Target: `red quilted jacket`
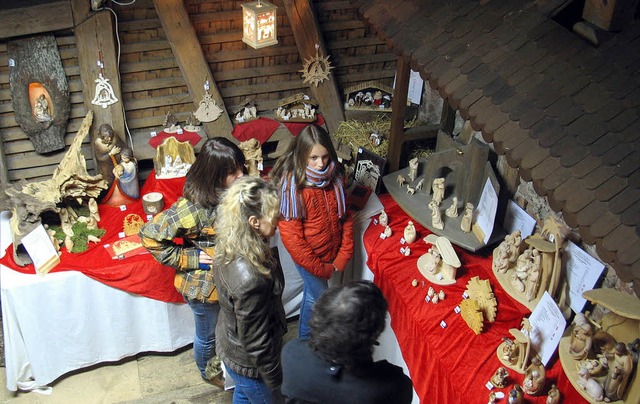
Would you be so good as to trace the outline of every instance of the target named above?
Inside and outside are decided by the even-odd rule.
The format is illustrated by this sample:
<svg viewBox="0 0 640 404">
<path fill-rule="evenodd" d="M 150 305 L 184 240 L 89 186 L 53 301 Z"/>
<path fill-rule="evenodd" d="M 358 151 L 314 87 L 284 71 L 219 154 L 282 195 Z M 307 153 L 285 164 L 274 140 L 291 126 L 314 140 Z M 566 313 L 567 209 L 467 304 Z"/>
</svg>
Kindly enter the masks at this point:
<svg viewBox="0 0 640 404">
<path fill-rule="evenodd" d="M 332 275 L 334 266 L 342 272 L 353 254 L 353 219 L 349 209 L 344 218 L 340 219 L 337 213 L 337 203 L 333 187 L 320 188 L 314 187 L 305 187 L 300 194 L 306 210 L 306 218 L 300 219 L 281 220 L 278 225 L 282 241 L 295 263 L 301 266 L 314 275 L 324 279 L 329 279 Z"/>
</svg>

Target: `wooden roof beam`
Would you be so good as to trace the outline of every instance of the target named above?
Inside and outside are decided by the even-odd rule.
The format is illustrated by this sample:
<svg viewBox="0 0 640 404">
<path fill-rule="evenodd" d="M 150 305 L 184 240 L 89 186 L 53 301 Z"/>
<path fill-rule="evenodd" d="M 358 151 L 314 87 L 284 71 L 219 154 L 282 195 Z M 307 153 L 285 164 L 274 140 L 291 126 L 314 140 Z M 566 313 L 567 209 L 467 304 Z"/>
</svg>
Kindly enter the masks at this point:
<svg viewBox="0 0 640 404">
<path fill-rule="evenodd" d="M 301 59 L 306 60 L 316 56 L 316 44 L 319 46 L 318 53 L 326 57 L 328 53 L 310 0 L 284 0 L 284 4 Z M 343 103 L 332 73 L 327 79 L 317 85 L 319 86 L 310 85 L 311 94 L 318 102 L 325 121 L 330 132 L 336 131 L 340 123 L 345 120 L 345 116 L 343 108 Z"/>
<path fill-rule="evenodd" d="M 182 0 L 154 0 L 154 4 L 164 30 L 178 64 L 194 102 L 195 111 L 205 95 L 204 83 L 208 80 L 209 84 L 209 95 L 224 112 L 214 121 L 201 123 L 209 137 L 222 136 L 237 142 L 232 135 L 233 126 L 220 93 L 216 85 L 208 63 L 203 52 L 194 29 L 192 25 L 187 11 Z"/>
</svg>

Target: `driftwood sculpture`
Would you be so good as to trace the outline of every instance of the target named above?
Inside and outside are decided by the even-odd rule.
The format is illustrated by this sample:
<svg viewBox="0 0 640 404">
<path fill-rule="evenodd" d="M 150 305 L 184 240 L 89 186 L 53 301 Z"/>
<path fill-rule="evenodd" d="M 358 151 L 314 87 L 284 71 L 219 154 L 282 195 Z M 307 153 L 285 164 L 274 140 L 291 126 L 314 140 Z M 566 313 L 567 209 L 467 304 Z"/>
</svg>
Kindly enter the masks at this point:
<svg viewBox="0 0 640 404">
<path fill-rule="evenodd" d="M 21 245 L 22 238 L 40 224 L 61 223 L 62 213 L 84 205 L 88 207 L 91 199 L 97 199 L 102 190 L 108 187 L 107 183 L 100 174 L 94 176 L 87 173 L 86 162 L 81 152 L 82 143 L 89 131 L 93 118 L 93 112 L 89 111 L 82 123 L 69 149 L 54 172 L 51 179 L 43 181 L 17 184 L 10 186 L 5 191 L 10 198 L 14 207 L 10 225 L 12 231 L 14 247 L 14 259 L 18 265 L 28 265 L 31 261 Z"/>
</svg>

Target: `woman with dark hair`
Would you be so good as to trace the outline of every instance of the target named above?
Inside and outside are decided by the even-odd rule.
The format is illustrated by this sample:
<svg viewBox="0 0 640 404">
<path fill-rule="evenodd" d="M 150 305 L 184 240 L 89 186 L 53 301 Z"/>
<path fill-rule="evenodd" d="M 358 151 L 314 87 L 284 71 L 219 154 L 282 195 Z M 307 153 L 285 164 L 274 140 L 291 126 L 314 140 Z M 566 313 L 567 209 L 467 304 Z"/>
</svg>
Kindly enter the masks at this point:
<svg viewBox="0 0 640 404">
<path fill-rule="evenodd" d="M 214 224 L 218 202 L 223 191 L 244 174 L 244 156 L 239 148 L 227 138 L 215 137 L 205 143 L 186 176 L 182 197 L 142 227 L 140 234 L 141 241 L 158 262 L 176 269 L 174 285 L 183 296 L 193 311 L 195 321 L 194 358 L 204 380 L 223 388 L 220 363 L 215 354 L 215 328 L 220 307 L 214 282 L 212 266 L 215 245 L 214 240 Z M 181 238 L 183 243 L 176 243 L 175 238 Z"/>
<path fill-rule="evenodd" d="M 373 362 L 373 349 L 377 339 L 384 330 L 387 310 L 387 303 L 379 288 L 369 281 L 358 281 L 328 288 L 315 304 L 310 322 L 311 335 L 308 340 L 295 339 L 286 344 L 282 352 L 283 381 L 282 392 L 289 403 L 411 403 L 413 394 L 411 380 L 405 375 L 400 367 L 390 364 L 385 360 Z"/>
</svg>

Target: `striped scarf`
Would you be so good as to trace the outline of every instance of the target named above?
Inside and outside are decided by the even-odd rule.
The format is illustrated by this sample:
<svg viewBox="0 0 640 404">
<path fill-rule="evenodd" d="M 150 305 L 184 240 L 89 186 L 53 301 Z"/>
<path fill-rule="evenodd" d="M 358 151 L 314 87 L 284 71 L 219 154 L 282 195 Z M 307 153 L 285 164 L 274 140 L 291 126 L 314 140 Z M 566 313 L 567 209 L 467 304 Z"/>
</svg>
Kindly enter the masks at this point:
<svg viewBox="0 0 640 404">
<path fill-rule="evenodd" d="M 306 171 L 307 183 L 312 186 L 323 188 L 333 183 L 338 209 L 338 215 L 340 218 L 344 217 L 346 209 L 346 203 L 342 177 L 338 176 L 332 181 L 329 180 L 332 176 L 336 168 L 335 163 L 331 162 L 323 171 L 317 171 L 307 166 Z M 298 199 L 295 175 L 293 174 L 289 177 L 285 177 L 282 184 L 281 191 L 282 196 L 280 210 L 286 220 L 293 218 L 300 218 L 303 216 L 300 208 Z"/>
</svg>

